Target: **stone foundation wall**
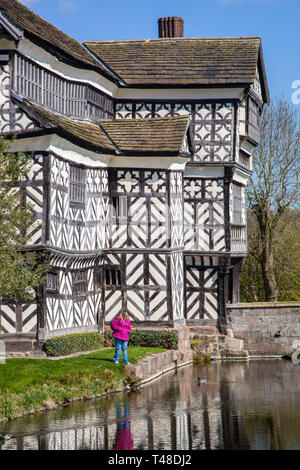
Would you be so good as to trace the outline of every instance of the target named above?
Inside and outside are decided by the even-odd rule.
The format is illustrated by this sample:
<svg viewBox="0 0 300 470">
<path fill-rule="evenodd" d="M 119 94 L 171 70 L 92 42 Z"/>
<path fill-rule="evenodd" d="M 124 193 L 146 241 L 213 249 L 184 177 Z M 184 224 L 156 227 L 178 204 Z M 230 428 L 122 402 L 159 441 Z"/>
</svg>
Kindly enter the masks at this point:
<svg viewBox="0 0 300 470">
<path fill-rule="evenodd" d="M 126 366 L 126 371 L 138 378 L 142 379 L 142 382 L 153 379 L 155 377 L 163 373 L 182 365 L 192 361 L 193 357 L 193 350 L 191 349 L 189 328 L 185 325 L 181 325 L 174 329 L 178 331 L 178 350 L 167 350 L 161 353 L 152 354 L 142 359 L 135 365 Z"/>
<path fill-rule="evenodd" d="M 298 348 L 297 341 L 300 343 L 300 302 L 283 302 L 269 303 L 265 302 L 263 303 L 250 303 L 228 304 L 226 309 L 227 315 L 227 327 L 233 330 L 234 337 L 243 340 L 245 349 L 249 351 L 250 355 L 282 355 L 290 353 L 294 349 Z"/>
</svg>

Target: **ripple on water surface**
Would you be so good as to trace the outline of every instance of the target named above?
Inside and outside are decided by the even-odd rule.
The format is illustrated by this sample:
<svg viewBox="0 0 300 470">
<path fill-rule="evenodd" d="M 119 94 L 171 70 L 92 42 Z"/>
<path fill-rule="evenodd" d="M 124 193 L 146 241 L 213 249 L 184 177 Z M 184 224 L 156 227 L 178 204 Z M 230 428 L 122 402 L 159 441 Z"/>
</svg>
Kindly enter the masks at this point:
<svg viewBox="0 0 300 470">
<path fill-rule="evenodd" d="M 12 439 L 4 443 L 1 449 L 49 449 L 54 450 L 105 449 L 128 450 L 132 449 L 151 450 L 228 449 L 300 449 L 300 367 L 284 360 L 261 360 L 246 362 L 213 362 L 203 365 L 187 366 L 166 374 L 136 392 L 117 394 L 105 399 L 88 401 L 18 419 L 4 425 L 5 431 L 12 434 Z"/>
</svg>

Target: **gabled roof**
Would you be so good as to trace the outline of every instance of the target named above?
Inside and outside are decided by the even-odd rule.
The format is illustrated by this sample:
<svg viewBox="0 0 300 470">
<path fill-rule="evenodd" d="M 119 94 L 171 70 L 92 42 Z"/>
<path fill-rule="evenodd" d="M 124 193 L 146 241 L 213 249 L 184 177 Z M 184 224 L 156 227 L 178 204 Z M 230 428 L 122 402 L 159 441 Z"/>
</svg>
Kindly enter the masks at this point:
<svg viewBox="0 0 300 470">
<path fill-rule="evenodd" d="M 38 40 L 39 43 L 43 42 L 47 49 L 52 51 L 55 50 L 59 52 L 61 57 L 66 56 L 74 62 L 78 63 L 87 68 L 92 68 L 96 70 L 109 78 L 115 80 L 114 75 L 103 67 L 80 43 L 63 32 L 50 23 L 45 20 L 18 1 L 16 0 L 0 0 L 0 10 L 12 24 L 21 30 L 29 39 Z M 5 24 L 1 25 L 7 29 L 7 21 L 4 20 Z"/>
<path fill-rule="evenodd" d="M 95 151 L 104 153 L 130 155 L 180 155 L 184 142 L 189 124 L 189 116 L 166 117 L 147 119 L 123 119 L 103 120 L 99 121 L 99 125 L 83 121 L 76 121 L 56 114 L 38 106 L 27 100 L 15 96 L 14 100 L 25 112 L 35 120 L 40 123 L 42 127 L 65 138 L 69 139 L 77 144 Z M 35 132 L 42 132 L 38 129 L 35 131 L 30 131 L 30 135 Z M 26 133 L 21 133 L 20 138 L 26 137 Z"/>
<path fill-rule="evenodd" d="M 256 68 L 258 61 L 262 70 L 263 87 L 266 101 L 268 100 L 268 90 L 265 76 L 260 37 L 238 37 L 234 38 L 168 38 L 160 39 L 99 41 L 84 41 L 85 46 L 93 53 L 107 66 L 117 74 L 130 87 L 156 87 L 219 86 L 248 85 L 254 82 L 256 73 Z"/>
</svg>

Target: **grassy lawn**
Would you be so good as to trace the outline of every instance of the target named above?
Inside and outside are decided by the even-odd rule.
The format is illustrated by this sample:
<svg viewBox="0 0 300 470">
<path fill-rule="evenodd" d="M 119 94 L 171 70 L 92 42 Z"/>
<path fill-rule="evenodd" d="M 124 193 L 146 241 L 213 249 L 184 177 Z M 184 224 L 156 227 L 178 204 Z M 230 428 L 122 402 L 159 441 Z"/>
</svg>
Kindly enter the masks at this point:
<svg viewBox="0 0 300 470">
<path fill-rule="evenodd" d="M 25 411 L 32 412 L 44 406 L 52 407 L 58 404 L 69 403 L 80 398 L 90 397 L 115 390 L 122 386 L 122 380 L 126 378 L 125 363 L 113 364 L 114 348 L 100 350 L 96 352 L 58 360 L 17 358 L 6 359 L 6 364 L 0 364 L 0 417 L 12 418 L 21 414 Z M 164 349 L 158 348 L 128 347 L 128 356 L 131 364 L 135 364 L 146 355 L 163 351 Z"/>
</svg>

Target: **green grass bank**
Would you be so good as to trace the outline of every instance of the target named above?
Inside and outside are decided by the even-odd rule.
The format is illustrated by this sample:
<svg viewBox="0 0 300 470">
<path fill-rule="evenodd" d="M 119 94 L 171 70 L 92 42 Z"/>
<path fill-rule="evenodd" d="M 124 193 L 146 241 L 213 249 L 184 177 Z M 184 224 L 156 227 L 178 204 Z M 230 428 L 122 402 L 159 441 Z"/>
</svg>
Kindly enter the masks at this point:
<svg viewBox="0 0 300 470">
<path fill-rule="evenodd" d="M 2 421 L 42 410 L 54 408 L 59 405 L 65 405 L 79 400 L 97 397 L 123 389 L 123 380 L 126 379 L 125 364 L 115 364 L 112 359 L 114 354 L 114 348 L 105 348 L 97 351 L 68 358 L 54 360 L 48 359 L 11 358 L 6 360 L 4 364 L 0 364 L 0 421 Z M 164 348 L 144 347 L 128 347 L 128 354 L 131 364 L 135 364 L 147 355 L 164 351 Z"/>
</svg>

